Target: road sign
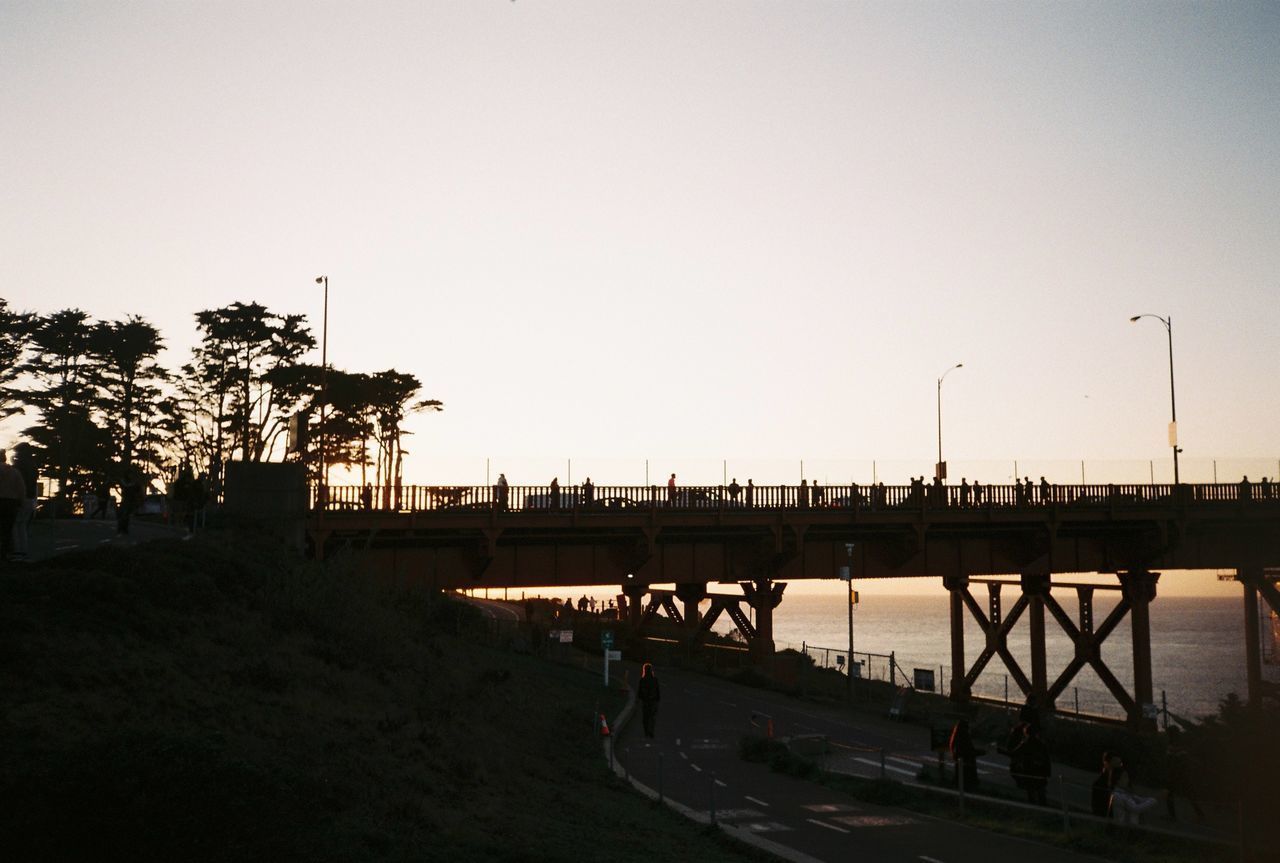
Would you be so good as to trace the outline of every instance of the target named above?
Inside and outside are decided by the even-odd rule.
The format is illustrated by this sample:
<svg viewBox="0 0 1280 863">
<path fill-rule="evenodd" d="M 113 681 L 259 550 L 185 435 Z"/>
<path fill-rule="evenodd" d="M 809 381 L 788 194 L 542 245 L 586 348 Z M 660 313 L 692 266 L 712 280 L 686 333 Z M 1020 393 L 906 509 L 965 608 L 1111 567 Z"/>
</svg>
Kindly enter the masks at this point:
<svg viewBox="0 0 1280 863">
<path fill-rule="evenodd" d="M 611 649 L 614 643 L 614 636 L 612 630 L 602 630 L 600 636 L 602 649 L 607 650 Z"/>
<path fill-rule="evenodd" d="M 622 651 L 618 650 L 606 650 L 606 660 L 622 660 Z"/>
</svg>

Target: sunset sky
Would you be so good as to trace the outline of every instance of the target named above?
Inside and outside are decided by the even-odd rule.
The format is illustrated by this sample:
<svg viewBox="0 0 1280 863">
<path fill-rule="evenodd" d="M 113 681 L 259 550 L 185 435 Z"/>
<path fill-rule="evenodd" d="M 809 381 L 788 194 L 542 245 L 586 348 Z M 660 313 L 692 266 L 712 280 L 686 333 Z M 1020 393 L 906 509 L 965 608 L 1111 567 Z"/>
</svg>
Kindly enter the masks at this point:
<svg viewBox="0 0 1280 863">
<path fill-rule="evenodd" d="M 196 337 L 192 314 L 243 299 L 321 322 L 320 273 L 331 277 L 328 358 L 341 369 L 412 371 L 447 409 L 411 422 L 408 482 L 484 482 L 486 463 L 518 485 L 581 479 L 640 484 L 648 459 L 652 479 L 798 481 L 800 473 L 829 482 L 889 480 L 931 472 L 937 445 L 936 378 L 960 361 L 943 386 L 944 445 L 953 472 L 996 481 L 1018 473 L 1074 482 L 1085 459 L 1094 473 L 1170 480 L 1168 359 L 1165 329 L 1139 312 L 1172 316 L 1184 479 L 1206 479 L 1280 473 L 1277 310 L 1280 232 L 1280 6 L 1274 3 L 814 2 L 220 2 L 0 2 L 0 294 L 18 309 L 82 308 L 101 320 L 140 313 L 162 329 L 177 367 Z M 21 426 L 0 426 L 1 445 Z"/>
</svg>

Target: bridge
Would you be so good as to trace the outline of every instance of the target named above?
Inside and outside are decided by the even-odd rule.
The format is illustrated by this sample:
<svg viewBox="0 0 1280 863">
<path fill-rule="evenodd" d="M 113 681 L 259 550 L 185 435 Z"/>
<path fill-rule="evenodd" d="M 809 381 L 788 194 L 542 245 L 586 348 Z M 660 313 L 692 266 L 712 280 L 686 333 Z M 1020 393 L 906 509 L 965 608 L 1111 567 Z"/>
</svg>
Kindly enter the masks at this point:
<svg viewBox="0 0 1280 863">
<path fill-rule="evenodd" d="M 1149 613 L 1161 569 L 1234 569 L 1243 588 L 1249 697 L 1256 704 L 1262 693 L 1259 598 L 1280 614 L 1274 567 L 1280 564 L 1280 488 L 1269 484 L 1033 485 L 953 486 L 917 481 L 905 486 L 572 486 L 466 486 L 336 487 L 312 489 L 308 542 L 323 557 L 348 548 L 370 571 L 391 581 L 423 583 L 439 589 L 617 585 L 628 600 L 625 611 L 637 631 L 660 610 L 686 628 L 692 642 L 707 632 L 721 613 L 729 614 L 758 659 L 773 655 L 772 611 L 781 602 L 786 582 L 799 579 L 937 577 L 949 592 L 953 697 L 964 702 L 983 667 L 998 656 L 1022 692 L 1051 707 L 1085 664 L 1093 668 L 1134 725 L 1143 724 L 1153 709 Z M 1101 659 L 1101 645 L 1127 615 L 1131 618 L 1134 691 L 1127 691 Z M 1045 648 L 1046 612 L 1074 642 L 1074 656 L 1051 678 Z M 1008 647 L 1010 632 L 1025 613 L 1029 623 L 1031 668 L 1024 671 Z M 975 617 L 985 637 L 972 664 L 966 657 L 964 614 Z M 1094 622 L 1092 597 L 1099 590 L 1120 592 L 1120 601 L 1103 621 Z M 1072 573 L 1114 573 L 1115 584 L 1087 584 L 1069 580 Z M 1074 590 L 1077 612 L 1071 615 L 1051 591 Z M 741 594 L 708 593 L 712 583 L 740 585 Z M 973 596 L 973 586 L 985 588 L 983 602 Z M 754 624 L 740 608 L 745 602 L 754 612 Z M 709 612 L 698 614 L 703 599 L 711 599 Z M 650 587 L 674 583 L 674 592 Z M 1006 609 L 1006 591 L 1016 596 Z"/>
</svg>

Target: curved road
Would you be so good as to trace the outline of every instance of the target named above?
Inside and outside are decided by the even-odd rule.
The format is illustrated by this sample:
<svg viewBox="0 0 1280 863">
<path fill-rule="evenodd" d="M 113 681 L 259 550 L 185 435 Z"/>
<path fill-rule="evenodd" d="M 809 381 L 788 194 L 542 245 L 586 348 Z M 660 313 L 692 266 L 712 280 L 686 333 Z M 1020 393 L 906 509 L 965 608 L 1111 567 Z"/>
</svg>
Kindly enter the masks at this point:
<svg viewBox="0 0 1280 863">
<path fill-rule="evenodd" d="M 738 742 L 753 721 L 776 710 L 778 703 L 767 694 L 669 669 L 661 674 L 662 694 L 656 740 L 644 739 L 637 720 L 629 723 L 617 743 L 616 758 L 637 780 L 689 809 L 706 814 L 714 807 L 718 822 L 730 824 L 789 849 L 788 858 L 799 861 L 844 861 L 853 858 L 906 863 L 985 863 L 1034 859 L 1039 863 L 1082 863 L 1095 858 L 910 812 L 859 802 L 817 784 L 774 773 L 768 766 L 744 761 L 738 753 Z"/>
</svg>

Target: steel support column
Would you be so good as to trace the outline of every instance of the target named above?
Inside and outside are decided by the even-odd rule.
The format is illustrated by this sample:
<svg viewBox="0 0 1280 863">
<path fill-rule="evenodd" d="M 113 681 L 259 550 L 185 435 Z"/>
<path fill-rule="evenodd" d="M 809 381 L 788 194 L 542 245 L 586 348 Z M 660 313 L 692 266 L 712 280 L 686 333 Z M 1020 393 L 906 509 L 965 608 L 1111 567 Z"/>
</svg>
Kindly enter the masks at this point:
<svg viewBox="0 0 1280 863">
<path fill-rule="evenodd" d="M 1155 597 L 1158 574 L 1142 571 L 1131 571 L 1118 574 L 1123 594 L 1130 607 L 1134 685 L 1134 703 L 1130 711 L 1129 721 L 1132 725 L 1139 728 L 1154 728 L 1154 703 L 1151 653 L 1149 604 Z"/>
<path fill-rule="evenodd" d="M 755 636 L 749 645 L 753 661 L 759 662 L 771 659 L 774 653 L 773 628 L 772 622 L 773 610 L 780 603 L 786 584 L 765 579 L 759 579 L 753 582 L 742 582 L 741 586 L 748 602 L 755 610 Z"/>
<path fill-rule="evenodd" d="M 968 702 L 970 695 L 970 684 L 966 677 L 965 643 L 964 634 L 964 594 L 968 587 L 968 577 L 964 575 L 944 578 L 944 585 L 949 593 L 951 652 L 951 671 L 950 696 L 952 700 L 961 703 Z"/>
<path fill-rule="evenodd" d="M 1047 709 L 1051 706 L 1046 703 L 1047 682 L 1047 660 L 1045 636 L 1045 598 L 1050 589 L 1050 576 L 1041 574 L 1022 574 L 1021 579 L 1022 591 L 1028 602 L 1031 673 L 1031 694 L 1042 708 Z"/>
<path fill-rule="evenodd" d="M 643 598 L 650 588 L 647 584 L 628 583 L 621 586 L 622 593 L 627 597 L 627 620 L 633 632 L 638 632 L 644 611 Z"/>
</svg>

